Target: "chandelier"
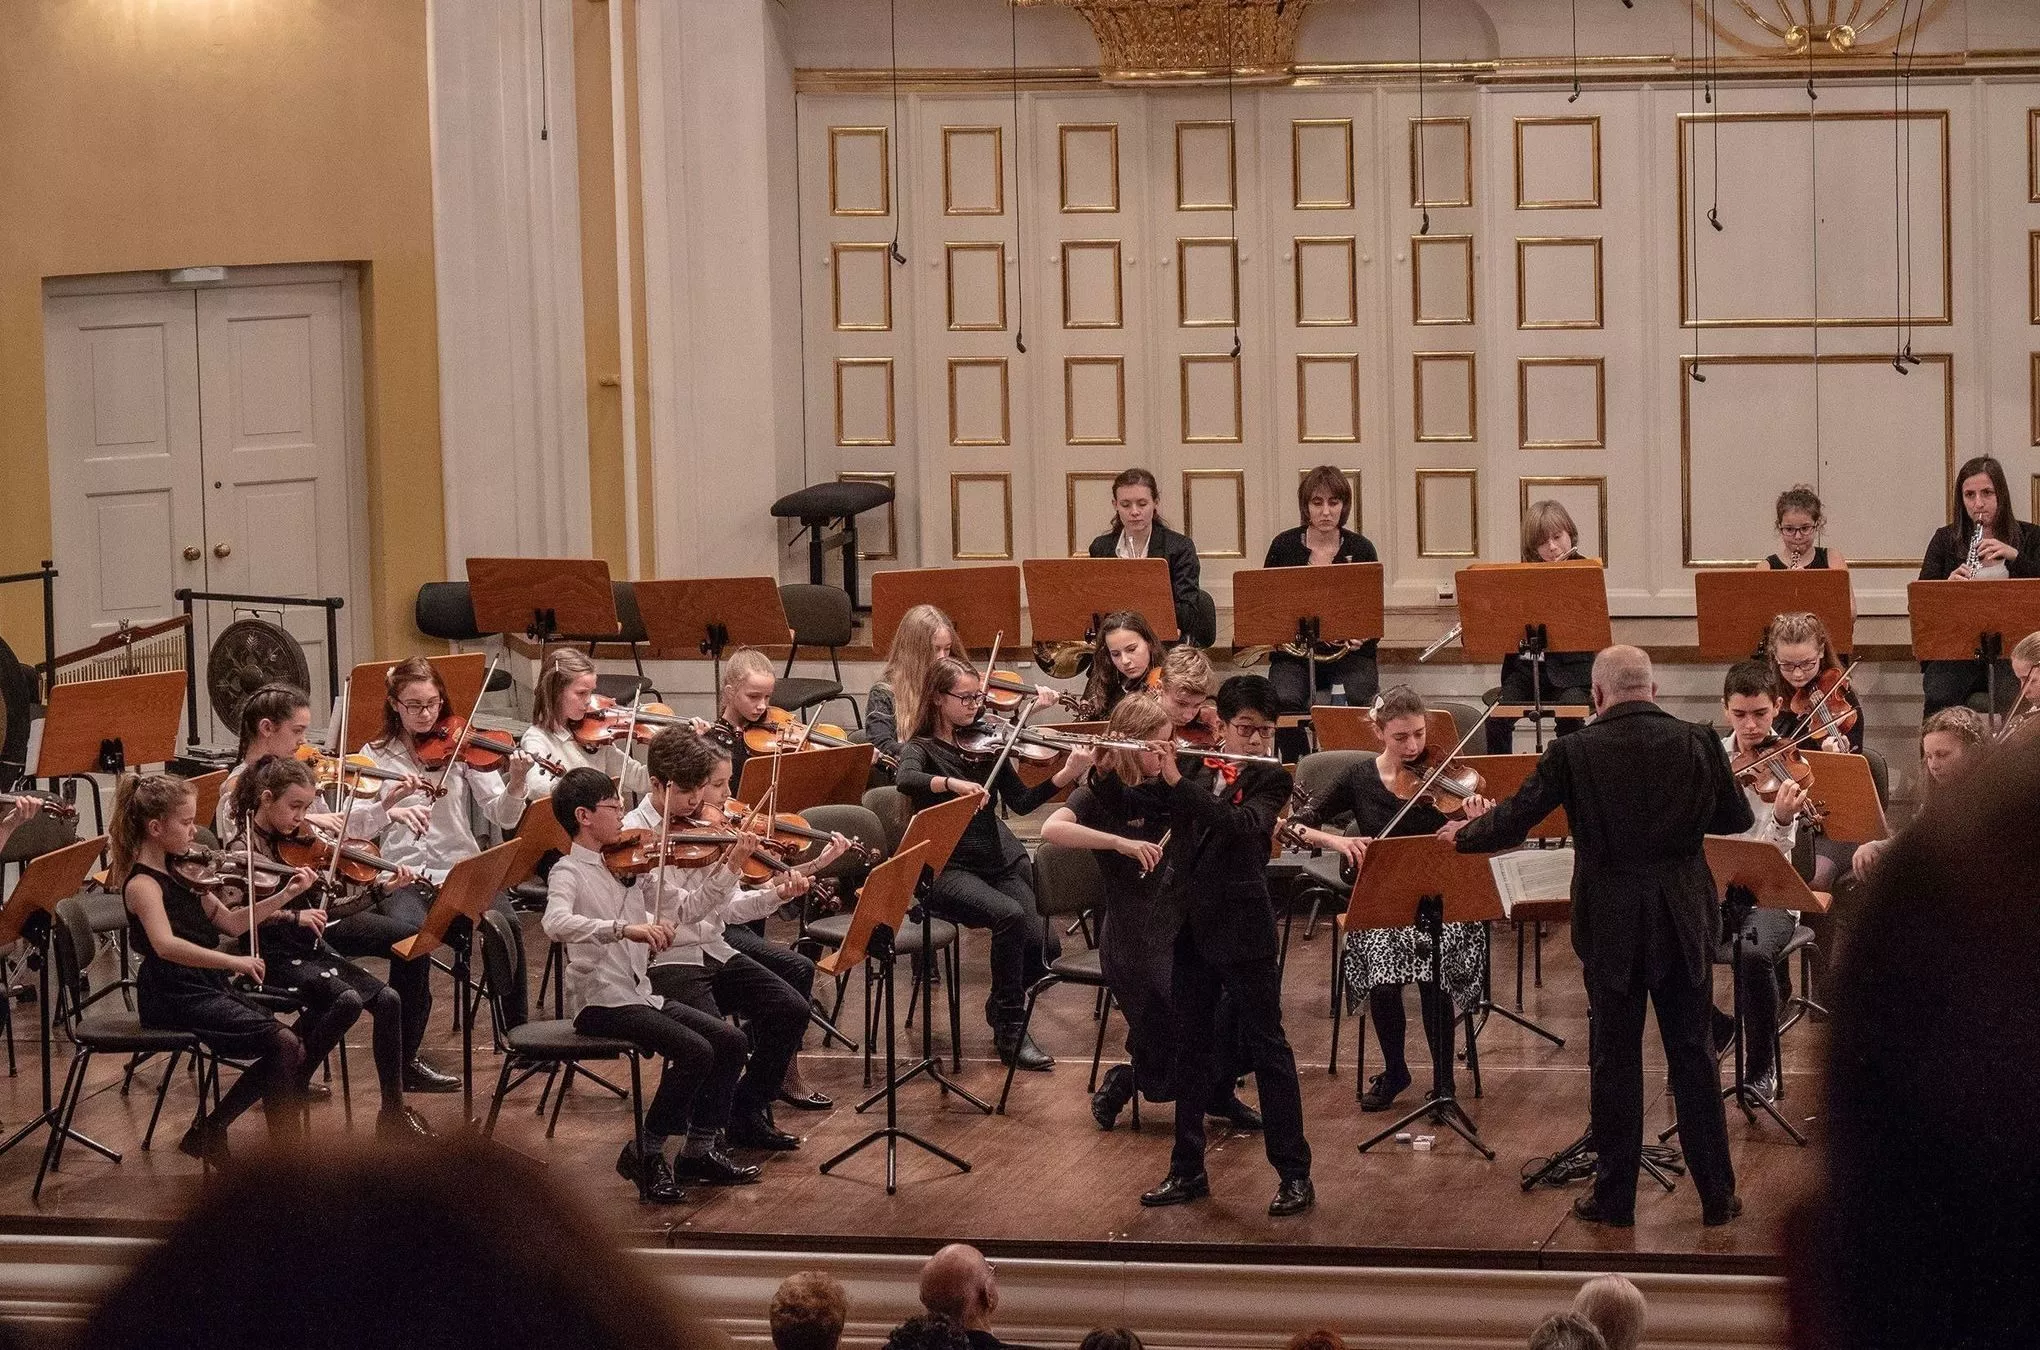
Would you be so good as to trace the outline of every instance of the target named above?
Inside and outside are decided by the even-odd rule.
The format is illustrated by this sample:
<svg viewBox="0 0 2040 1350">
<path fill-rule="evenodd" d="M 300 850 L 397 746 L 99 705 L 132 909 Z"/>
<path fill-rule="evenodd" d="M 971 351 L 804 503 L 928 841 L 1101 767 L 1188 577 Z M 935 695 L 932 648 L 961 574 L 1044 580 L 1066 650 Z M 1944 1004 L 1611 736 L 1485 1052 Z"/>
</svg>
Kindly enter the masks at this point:
<svg viewBox="0 0 2040 1350">
<path fill-rule="evenodd" d="M 1193 83 L 1226 78 L 1255 83 L 1278 83 L 1294 77 L 1296 27 L 1310 0 L 1012 0 L 1016 4 L 1030 6 L 1052 5 L 1076 11 L 1090 24 L 1100 48 L 1099 75 L 1109 83 Z"/>
</svg>

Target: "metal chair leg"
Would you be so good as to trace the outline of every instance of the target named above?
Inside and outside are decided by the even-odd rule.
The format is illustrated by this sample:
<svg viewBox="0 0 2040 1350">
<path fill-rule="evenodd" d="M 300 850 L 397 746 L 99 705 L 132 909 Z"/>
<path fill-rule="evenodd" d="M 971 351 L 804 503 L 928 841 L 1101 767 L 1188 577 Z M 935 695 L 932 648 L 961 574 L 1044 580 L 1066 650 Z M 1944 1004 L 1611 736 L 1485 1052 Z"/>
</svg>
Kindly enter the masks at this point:
<svg viewBox="0 0 2040 1350">
<path fill-rule="evenodd" d="M 1098 1089 L 1103 1048 L 1109 1016 L 1114 1003 L 1109 986 L 1101 986 L 1102 1000 L 1102 1012 L 1099 1018 L 1088 1085 L 1088 1091 L 1095 1093 Z"/>
<path fill-rule="evenodd" d="M 493 1095 L 482 1133 L 485 1138 L 492 1137 L 496 1127 L 501 1107 L 509 1089 L 509 1081 L 513 1070 L 514 1058 L 506 1055 L 503 1059 L 501 1071 L 496 1089 Z"/>
<path fill-rule="evenodd" d="M 171 1080 L 175 1074 L 183 1052 L 180 1050 L 172 1052 L 161 1081 L 155 1095 L 155 1101 L 141 1145 L 142 1151 L 146 1152 L 150 1150 L 153 1138 L 167 1095 L 167 1090 Z"/>
<path fill-rule="evenodd" d="M 1024 1045 L 1038 998 L 1042 992 L 1060 982 L 1060 977 L 1051 973 L 1038 980 L 1029 988 L 1019 1032 L 1018 1042 Z M 1017 1069 L 1018 1054 L 1007 1064 L 1004 1084 L 995 1111 L 1003 1115 Z"/>
<path fill-rule="evenodd" d="M 554 1097 L 552 1113 L 546 1129 L 546 1138 L 551 1139 L 555 1131 L 558 1118 L 578 1068 L 577 1062 L 567 1061 L 564 1065 L 563 1076 L 557 1092 Z"/>
</svg>

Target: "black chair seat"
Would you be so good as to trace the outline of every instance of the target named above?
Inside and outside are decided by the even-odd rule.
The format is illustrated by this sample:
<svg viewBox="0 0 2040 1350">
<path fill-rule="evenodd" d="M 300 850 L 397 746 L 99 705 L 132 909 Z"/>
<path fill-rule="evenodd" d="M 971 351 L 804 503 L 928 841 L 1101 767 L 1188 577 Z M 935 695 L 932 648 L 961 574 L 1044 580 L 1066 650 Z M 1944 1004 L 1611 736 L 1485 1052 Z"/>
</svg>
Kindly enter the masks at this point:
<svg viewBox="0 0 2040 1350">
<path fill-rule="evenodd" d="M 792 492 L 775 501 L 770 510 L 771 516 L 814 522 L 853 516 L 889 503 L 895 498 L 894 489 L 882 483 L 866 481 L 816 483 Z"/>
<path fill-rule="evenodd" d="M 1801 923 L 1795 930 L 1780 954 L 1779 960 L 1782 961 L 1814 943 L 1816 939 L 1815 931 Z"/>
<path fill-rule="evenodd" d="M 167 1053 L 193 1050 L 198 1042 L 190 1032 L 144 1028 L 137 1013 L 117 1006 L 95 1007 L 86 1013 L 73 1034 L 74 1042 L 95 1052 L 138 1054 Z"/>
<path fill-rule="evenodd" d="M 611 1058 L 626 1055 L 634 1048 L 631 1042 L 583 1035 L 576 1031 L 571 1020 L 547 1020 L 522 1023 L 508 1032 L 506 1041 L 512 1054 L 539 1056 L 552 1059 Z"/>
<path fill-rule="evenodd" d="M 1086 948 L 1072 952 L 1066 952 L 1054 960 L 1049 967 L 1049 973 L 1059 979 L 1069 982 L 1101 986 L 1105 983 L 1100 955 L 1096 948 Z"/>
<path fill-rule="evenodd" d="M 810 921 L 803 935 L 827 947 L 838 949 L 846 939 L 852 920 L 851 914 L 847 912 Z M 921 950 L 921 924 L 910 918 L 897 936 L 895 947 L 896 954 L 909 957 L 918 955 Z M 930 921 L 930 936 L 936 950 L 946 949 L 957 941 L 957 927 L 949 921 L 935 919 Z"/>
<path fill-rule="evenodd" d="M 773 703 L 790 711 L 800 711 L 842 696 L 845 691 L 841 683 L 834 680 L 806 677 L 782 677 L 776 681 L 773 692 Z"/>
<path fill-rule="evenodd" d="M 520 912 L 542 912 L 548 903 L 548 884 L 544 878 L 532 877 L 510 888 L 508 892 L 512 908 Z"/>
</svg>

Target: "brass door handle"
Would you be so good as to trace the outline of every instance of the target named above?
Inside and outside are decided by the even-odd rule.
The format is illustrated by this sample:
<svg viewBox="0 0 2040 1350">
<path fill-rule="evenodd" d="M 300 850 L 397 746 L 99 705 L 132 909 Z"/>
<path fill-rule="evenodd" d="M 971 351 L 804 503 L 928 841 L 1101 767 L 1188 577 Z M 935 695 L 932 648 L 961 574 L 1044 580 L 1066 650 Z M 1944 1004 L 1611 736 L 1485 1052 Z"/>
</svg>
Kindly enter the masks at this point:
<svg viewBox="0 0 2040 1350">
<path fill-rule="evenodd" d="M 232 547 L 228 542 L 215 543 L 212 552 L 216 558 L 225 559 L 231 555 Z"/>
<path fill-rule="evenodd" d="M 202 557 L 202 550 L 197 546 L 186 546 L 183 550 L 183 559 L 188 562 L 198 562 Z"/>
</svg>

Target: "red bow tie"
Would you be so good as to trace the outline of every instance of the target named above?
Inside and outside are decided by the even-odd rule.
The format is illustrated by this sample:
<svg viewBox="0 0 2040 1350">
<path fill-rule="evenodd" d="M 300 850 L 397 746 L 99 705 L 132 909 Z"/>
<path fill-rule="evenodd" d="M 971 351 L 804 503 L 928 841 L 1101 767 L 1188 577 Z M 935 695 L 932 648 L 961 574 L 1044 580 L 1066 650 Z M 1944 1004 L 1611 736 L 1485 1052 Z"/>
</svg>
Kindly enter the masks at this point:
<svg viewBox="0 0 2040 1350">
<path fill-rule="evenodd" d="M 1242 766 L 1240 761 L 1210 758 L 1205 758 L 1203 763 L 1215 772 L 1221 782 L 1228 786 L 1233 785 L 1238 779 Z"/>
</svg>

